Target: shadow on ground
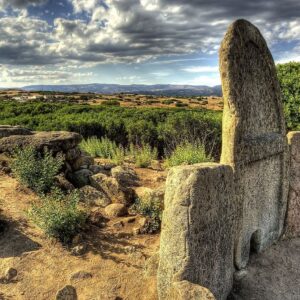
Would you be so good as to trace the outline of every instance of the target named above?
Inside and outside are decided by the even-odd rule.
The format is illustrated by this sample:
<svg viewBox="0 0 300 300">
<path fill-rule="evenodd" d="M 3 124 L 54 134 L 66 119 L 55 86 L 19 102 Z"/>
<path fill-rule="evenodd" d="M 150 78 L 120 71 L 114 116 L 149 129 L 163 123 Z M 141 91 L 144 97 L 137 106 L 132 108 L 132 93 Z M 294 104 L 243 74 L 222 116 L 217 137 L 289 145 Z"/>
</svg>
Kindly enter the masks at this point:
<svg viewBox="0 0 300 300">
<path fill-rule="evenodd" d="M 0 224 L 0 258 L 19 257 L 24 253 L 38 250 L 42 246 L 36 242 L 32 240 L 23 233 L 20 230 L 16 224 L 12 221 L 6 220 L 1 219 Z"/>
</svg>

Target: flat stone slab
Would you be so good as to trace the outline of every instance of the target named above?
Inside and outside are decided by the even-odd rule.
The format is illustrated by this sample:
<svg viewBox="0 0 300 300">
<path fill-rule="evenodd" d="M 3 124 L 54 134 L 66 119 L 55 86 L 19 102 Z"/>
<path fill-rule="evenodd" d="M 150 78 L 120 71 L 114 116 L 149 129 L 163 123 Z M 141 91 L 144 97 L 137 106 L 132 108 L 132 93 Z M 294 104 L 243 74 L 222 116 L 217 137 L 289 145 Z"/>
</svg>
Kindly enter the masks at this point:
<svg viewBox="0 0 300 300">
<path fill-rule="evenodd" d="M 53 131 L 49 132 L 32 132 L 27 135 L 13 135 L 6 137 L 0 138 L 0 152 L 11 153 L 17 148 L 23 148 L 29 146 L 34 146 L 37 150 L 41 150 L 46 147 L 54 152 L 66 151 L 77 146 L 81 142 L 82 138 L 80 134 L 72 132 L 62 131 Z"/>
</svg>

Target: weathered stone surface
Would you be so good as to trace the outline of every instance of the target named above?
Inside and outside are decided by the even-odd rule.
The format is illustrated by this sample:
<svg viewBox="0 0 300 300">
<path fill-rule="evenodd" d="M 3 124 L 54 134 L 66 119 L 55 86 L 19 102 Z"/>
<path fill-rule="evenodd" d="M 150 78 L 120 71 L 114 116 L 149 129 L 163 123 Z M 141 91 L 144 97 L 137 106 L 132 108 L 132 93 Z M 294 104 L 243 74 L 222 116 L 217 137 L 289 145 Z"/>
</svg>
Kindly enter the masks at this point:
<svg viewBox="0 0 300 300">
<path fill-rule="evenodd" d="M 70 149 L 66 152 L 65 156 L 66 160 L 71 161 L 76 159 L 82 155 L 81 150 L 77 147 Z"/>
<path fill-rule="evenodd" d="M 83 156 L 83 155 L 78 157 L 73 161 L 72 161 L 71 165 L 73 170 L 76 171 L 84 167 L 85 165 L 85 168 L 89 168 L 89 166 L 94 164 L 94 159 L 90 156 Z"/>
<path fill-rule="evenodd" d="M 290 185 L 289 190 L 287 211 L 286 218 L 286 222 L 285 227 L 286 225 L 284 236 L 289 238 L 294 237 L 300 237 L 300 132 L 289 132 L 287 136 L 289 145 L 291 158 L 290 163 Z"/>
<path fill-rule="evenodd" d="M 160 246 L 160 259 L 158 273 L 158 291 L 160 299 L 167 299 L 167 291 L 171 288 L 173 281 L 187 280 L 205 287 L 212 291 L 218 299 L 225 299 L 232 288 L 233 268 L 234 220 L 235 216 L 234 200 L 232 196 L 234 192 L 232 167 L 223 165 L 210 163 L 205 163 L 191 166 L 183 166 L 172 168 L 169 172 L 166 183 L 165 206 L 163 213 Z"/>
<path fill-rule="evenodd" d="M 95 188 L 87 185 L 81 188 L 80 189 L 80 197 L 81 201 L 88 204 L 89 205 L 93 206 L 93 205 L 102 207 L 106 207 L 107 205 L 111 204 L 111 200 L 109 198 L 104 192 Z"/>
<path fill-rule="evenodd" d="M 108 217 L 112 218 L 117 217 L 121 217 L 127 214 L 127 209 L 125 205 L 120 203 L 115 203 L 108 205 L 105 209 L 105 213 Z"/>
<path fill-rule="evenodd" d="M 136 196 L 136 198 L 138 198 L 145 201 L 156 199 L 162 201 L 163 201 L 165 192 L 164 189 L 166 188 L 153 189 L 146 187 L 138 187 L 134 189 Z"/>
<path fill-rule="evenodd" d="M 78 299 L 76 290 L 73 286 L 69 285 L 66 286 L 57 292 L 56 299 L 57 300 L 76 300 Z"/>
<path fill-rule="evenodd" d="M 31 135 L 32 133 L 29 129 L 23 128 L 19 126 L 1 125 L 0 126 L 0 139 L 6 137 L 8 137 L 14 135 Z"/>
<path fill-rule="evenodd" d="M 285 126 L 279 84 L 277 80 L 275 66 L 270 52 L 264 39 L 257 28 L 245 20 L 238 20 L 229 27 L 220 49 L 220 66 L 224 103 L 221 164 L 231 164 L 235 171 L 236 201 L 239 221 L 237 225 L 235 255 L 235 263 L 238 268 L 244 268 L 248 261 L 250 246 L 259 251 L 263 249 L 279 238 L 282 231 L 287 200 L 288 182 L 287 178 L 288 168 L 287 143 L 285 135 Z"/>
<path fill-rule="evenodd" d="M 68 173 L 68 178 L 76 187 L 80 188 L 82 187 L 90 184 L 90 179 L 93 174 L 90 170 L 86 169 L 82 169 L 72 173 Z"/>
<path fill-rule="evenodd" d="M 107 175 L 107 176 L 110 175 L 110 171 L 104 168 L 106 167 L 101 165 L 96 165 L 94 164 L 89 166 L 89 170 L 95 174 L 101 173 Z"/>
<path fill-rule="evenodd" d="M 79 144 L 82 139 L 81 135 L 76 133 L 63 131 L 59 131 L 57 132 L 54 131 L 50 132 L 34 132 L 30 134 L 26 135 L 15 135 L 4 137 L 0 139 L 0 152 L 6 152 L 11 153 L 17 148 L 22 148 L 30 145 L 34 147 L 38 150 L 42 150 L 45 146 L 46 147 L 54 152 L 64 152 L 70 149 L 75 147 Z"/>
<path fill-rule="evenodd" d="M 56 185 L 61 189 L 65 191 L 71 191 L 75 189 L 74 185 L 67 180 L 64 175 L 65 174 L 60 174 L 55 177 Z"/>
<path fill-rule="evenodd" d="M 178 282 L 174 282 L 172 285 L 171 290 L 170 288 L 168 299 L 177 300 L 216 300 L 213 294 L 206 288 L 196 284 L 194 284 L 188 281 L 180 281 Z"/>
<path fill-rule="evenodd" d="M 112 177 L 116 178 L 117 181 L 123 186 L 134 186 L 138 185 L 138 177 L 136 173 L 133 169 L 127 168 L 125 168 L 121 166 L 118 166 L 111 169 L 111 171 Z"/>
<path fill-rule="evenodd" d="M 133 202 L 134 197 L 134 193 L 132 189 L 127 187 L 122 186 L 117 180 L 116 178 L 111 177 L 104 175 L 106 174 L 98 173 L 100 174 L 93 175 L 91 178 L 91 185 L 100 191 L 103 190 L 114 203 L 122 203 L 128 206 L 129 205 Z"/>
</svg>

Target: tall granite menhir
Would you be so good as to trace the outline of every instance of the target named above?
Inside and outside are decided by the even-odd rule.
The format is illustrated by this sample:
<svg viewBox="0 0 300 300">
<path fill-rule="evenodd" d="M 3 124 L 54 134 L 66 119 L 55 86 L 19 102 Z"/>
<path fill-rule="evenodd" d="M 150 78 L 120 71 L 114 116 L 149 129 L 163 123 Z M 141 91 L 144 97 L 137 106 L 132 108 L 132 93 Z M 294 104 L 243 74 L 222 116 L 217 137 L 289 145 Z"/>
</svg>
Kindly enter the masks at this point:
<svg viewBox="0 0 300 300">
<path fill-rule="evenodd" d="M 265 248 L 277 239 L 282 232 L 287 200 L 288 180 L 287 176 L 288 168 L 288 155 L 284 117 L 279 84 L 277 79 L 275 66 L 270 52 L 264 39 L 257 28 L 247 21 L 243 20 L 237 20 L 229 28 L 220 47 L 220 69 L 224 102 L 221 163 L 230 165 L 234 168 L 236 204 L 238 211 L 238 221 L 235 242 L 235 263 L 238 268 L 244 268 L 248 261 L 250 248 L 259 251 Z"/>
</svg>

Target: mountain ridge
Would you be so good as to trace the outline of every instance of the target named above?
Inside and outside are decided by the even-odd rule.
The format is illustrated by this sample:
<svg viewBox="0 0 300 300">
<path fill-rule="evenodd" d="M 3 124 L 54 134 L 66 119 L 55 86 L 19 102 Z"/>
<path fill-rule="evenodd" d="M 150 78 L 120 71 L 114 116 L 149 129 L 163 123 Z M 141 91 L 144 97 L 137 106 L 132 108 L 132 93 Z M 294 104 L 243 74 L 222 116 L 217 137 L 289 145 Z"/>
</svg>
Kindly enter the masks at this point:
<svg viewBox="0 0 300 300">
<path fill-rule="evenodd" d="M 22 87 L 21 89 L 27 91 L 41 91 L 64 92 L 96 93 L 107 94 L 124 93 L 141 94 L 152 95 L 175 96 L 221 96 L 222 94 L 220 84 L 212 87 L 204 85 L 184 85 L 162 84 L 149 85 L 135 84 L 130 85 L 112 84 L 101 84 L 97 83 L 95 84 L 85 84 L 63 85 L 30 85 Z"/>
</svg>

